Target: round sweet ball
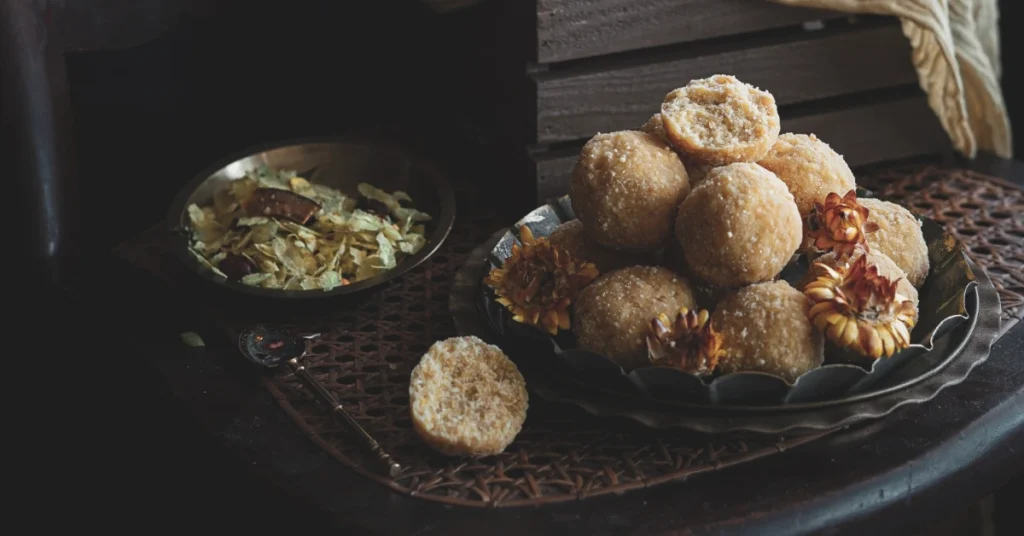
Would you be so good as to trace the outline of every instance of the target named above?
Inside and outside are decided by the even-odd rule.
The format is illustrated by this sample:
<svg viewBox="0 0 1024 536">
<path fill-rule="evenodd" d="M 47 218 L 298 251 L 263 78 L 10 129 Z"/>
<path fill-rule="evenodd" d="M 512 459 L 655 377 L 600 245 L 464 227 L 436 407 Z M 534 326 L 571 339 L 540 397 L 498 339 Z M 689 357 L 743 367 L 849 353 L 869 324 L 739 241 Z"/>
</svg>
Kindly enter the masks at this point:
<svg viewBox="0 0 1024 536">
<path fill-rule="evenodd" d="M 573 329 L 578 347 L 605 355 L 627 370 L 650 365 L 647 355 L 646 334 L 651 321 L 661 312 L 674 318 L 682 306 L 692 310 L 696 303 L 688 281 L 663 267 L 647 266 L 632 266 L 604 274 L 582 290 L 575 305 L 573 320 Z"/>
<path fill-rule="evenodd" d="M 888 256 L 880 251 L 872 249 L 867 254 L 867 267 L 875 266 L 880 275 L 891 280 L 901 280 L 897 285 L 897 291 L 912 300 L 916 310 L 919 300 L 919 293 L 911 282 L 902 268 Z M 834 252 L 828 252 L 816 258 L 813 262 L 820 262 L 834 269 L 838 269 L 855 261 L 864 254 L 864 250 L 858 248 L 848 257 L 840 257 Z M 798 288 L 802 288 L 811 281 L 814 275 L 813 270 L 809 270 L 798 283 Z"/>
<path fill-rule="evenodd" d="M 719 361 L 718 369 L 725 374 L 742 371 L 755 371 L 776 375 L 791 383 L 807 371 L 820 367 L 824 359 L 824 337 L 808 319 L 807 312 L 811 304 L 808 298 L 784 280 L 749 285 L 731 294 L 718 305 L 712 317 L 713 326 L 722 334 L 723 355 Z"/>
<path fill-rule="evenodd" d="M 878 230 L 866 234 L 869 248 L 883 253 L 904 271 L 910 283 L 919 288 L 923 285 L 929 273 L 930 267 L 928 248 L 922 232 L 922 223 L 906 208 L 897 204 L 872 198 L 861 198 L 857 202 L 869 210 L 868 221 L 878 224 Z"/>
<path fill-rule="evenodd" d="M 715 287 L 734 288 L 774 279 L 788 263 L 802 242 L 802 222 L 792 195 L 783 182 L 765 169 L 753 163 L 737 163 L 712 169 L 704 179 L 681 204 L 675 231 L 690 273 Z"/>
<path fill-rule="evenodd" d="M 780 121 L 775 100 L 771 94 L 745 83 L 730 75 L 715 75 L 707 78 L 693 80 L 684 87 L 676 89 L 666 95 L 660 110 L 666 136 L 676 148 L 695 160 L 706 164 L 721 165 L 738 162 L 756 162 L 766 154 L 775 142 L 780 132 Z"/>
<path fill-rule="evenodd" d="M 427 445 L 443 454 L 454 455 L 485 456 L 501 453 L 513 441 L 522 428 L 528 410 L 528 395 L 524 378 L 516 366 L 498 347 L 488 344 L 474 336 L 450 338 L 433 344 L 412 371 L 410 376 L 409 399 L 411 418 L 414 429 Z"/>
<path fill-rule="evenodd" d="M 574 219 L 560 225 L 547 237 L 550 243 L 567 251 L 573 258 L 595 264 L 600 273 L 605 273 L 629 266 L 644 264 L 649 260 L 650 255 L 627 251 L 615 250 L 598 245 L 588 238 L 579 219 Z"/>
<path fill-rule="evenodd" d="M 766 156 L 757 163 L 772 172 L 786 184 L 793 196 L 802 217 L 806 218 L 817 202 L 822 204 L 829 193 L 835 193 L 842 196 L 852 189 L 856 188 L 855 177 L 842 156 L 813 134 L 808 135 L 802 134 L 785 133 L 780 136 Z"/>
<path fill-rule="evenodd" d="M 671 234 L 677 207 L 690 191 L 687 172 L 678 155 L 663 141 L 649 134 L 638 131 L 621 131 L 596 135 L 587 142 L 581 152 L 570 181 L 570 200 L 577 217 L 582 221 L 588 237 L 599 245 L 610 248 L 637 251 L 653 251 L 662 247 Z"/>
</svg>

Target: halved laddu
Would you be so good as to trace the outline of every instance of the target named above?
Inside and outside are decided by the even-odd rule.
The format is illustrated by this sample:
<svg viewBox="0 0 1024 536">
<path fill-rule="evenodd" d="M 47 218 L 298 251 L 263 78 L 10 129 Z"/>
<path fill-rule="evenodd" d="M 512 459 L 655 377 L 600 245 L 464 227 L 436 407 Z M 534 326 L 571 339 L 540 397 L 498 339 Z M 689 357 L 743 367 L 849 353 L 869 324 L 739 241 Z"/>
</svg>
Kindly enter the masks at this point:
<svg viewBox="0 0 1024 536">
<path fill-rule="evenodd" d="M 498 347 L 488 344 L 474 336 L 450 338 L 433 344 L 413 370 L 410 377 L 409 398 L 411 418 L 415 431 L 430 446 L 441 453 L 453 455 L 486 456 L 500 453 L 512 442 L 520 431 L 525 420 L 528 407 L 528 397 L 525 381 L 517 367 Z"/>
<path fill-rule="evenodd" d="M 664 131 L 670 143 L 694 161 L 717 166 L 740 162 L 755 162 L 765 156 L 776 141 L 780 131 L 780 120 L 775 100 L 770 93 L 745 83 L 730 75 L 716 75 L 696 80 L 667 94 L 660 108 Z"/>
</svg>

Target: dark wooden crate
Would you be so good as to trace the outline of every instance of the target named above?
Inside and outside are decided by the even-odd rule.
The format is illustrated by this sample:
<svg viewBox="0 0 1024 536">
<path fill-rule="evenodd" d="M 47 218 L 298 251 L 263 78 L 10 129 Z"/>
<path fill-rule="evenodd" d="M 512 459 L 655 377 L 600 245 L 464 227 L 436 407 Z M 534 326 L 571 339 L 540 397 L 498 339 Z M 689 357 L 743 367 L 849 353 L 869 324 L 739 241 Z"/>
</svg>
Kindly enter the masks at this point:
<svg viewBox="0 0 1024 536">
<path fill-rule="evenodd" d="M 479 62 L 470 67 L 481 84 L 469 89 L 477 123 L 493 138 L 513 185 L 530 190 L 530 202 L 540 202 L 563 194 L 581 145 L 595 133 L 638 128 L 658 109 L 665 94 L 690 80 L 719 73 L 730 74 L 773 93 L 779 105 L 784 131 L 815 133 L 841 153 L 854 168 L 950 150 L 950 144 L 917 81 L 909 44 L 896 19 L 788 7 L 761 0 L 536 0 L 532 2 L 491 2 L 480 9 L 473 20 Z"/>
</svg>

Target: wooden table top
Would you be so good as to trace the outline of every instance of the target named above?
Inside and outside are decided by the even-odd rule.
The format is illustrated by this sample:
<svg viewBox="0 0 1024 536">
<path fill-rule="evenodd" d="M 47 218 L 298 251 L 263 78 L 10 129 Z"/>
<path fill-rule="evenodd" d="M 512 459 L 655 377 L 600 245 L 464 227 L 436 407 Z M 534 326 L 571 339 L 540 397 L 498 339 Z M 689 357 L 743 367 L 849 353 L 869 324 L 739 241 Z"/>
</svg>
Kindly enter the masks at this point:
<svg viewBox="0 0 1024 536">
<path fill-rule="evenodd" d="M 454 508 L 398 495 L 349 471 L 308 440 L 272 399 L 254 375 L 215 347 L 206 347 L 199 356 L 181 344 L 178 333 L 197 329 L 187 312 L 168 306 L 175 302 L 138 271 L 124 265 L 117 273 L 123 284 L 145 289 L 144 303 L 129 299 L 124 307 L 146 314 L 122 315 L 121 332 L 132 334 L 135 365 L 150 365 L 205 432 L 228 450 L 230 458 L 245 465 L 259 484 L 282 490 L 304 513 L 298 525 L 328 523 L 358 534 L 459 534 L 477 532 L 492 534 L 552 533 L 583 534 L 610 532 L 635 534 L 706 533 L 751 534 L 803 534 L 828 529 L 852 534 L 925 522 L 940 512 L 951 512 L 987 494 L 1024 468 L 1024 374 L 1024 324 L 1017 324 L 994 345 L 990 358 L 963 383 L 946 389 L 929 403 L 905 408 L 880 421 L 857 426 L 803 446 L 797 450 L 678 483 L 553 506 L 483 510 Z M 1023 165 L 983 158 L 971 166 L 1024 185 Z"/>
</svg>

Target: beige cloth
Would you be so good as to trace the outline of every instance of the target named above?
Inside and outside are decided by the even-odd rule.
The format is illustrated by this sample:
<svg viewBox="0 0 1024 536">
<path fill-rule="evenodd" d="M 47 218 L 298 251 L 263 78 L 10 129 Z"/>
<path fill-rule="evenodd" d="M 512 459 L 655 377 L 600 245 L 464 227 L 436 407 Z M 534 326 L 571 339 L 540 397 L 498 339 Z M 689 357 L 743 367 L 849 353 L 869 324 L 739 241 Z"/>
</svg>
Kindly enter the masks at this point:
<svg viewBox="0 0 1024 536">
<path fill-rule="evenodd" d="M 1007 158 L 1012 157 L 1012 142 L 1010 125 L 999 81 L 1001 74 L 997 0 L 770 0 L 781 4 L 867 14 L 899 16 L 904 33 L 912 44 L 912 60 L 917 71 L 921 87 L 926 91 L 931 108 L 935 111 L 957 150 L 972 159 L 980 149 Z"/>
</svg>

